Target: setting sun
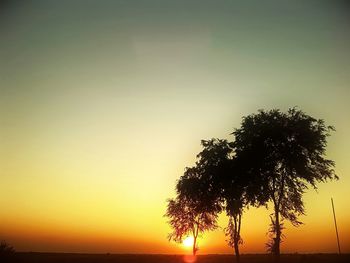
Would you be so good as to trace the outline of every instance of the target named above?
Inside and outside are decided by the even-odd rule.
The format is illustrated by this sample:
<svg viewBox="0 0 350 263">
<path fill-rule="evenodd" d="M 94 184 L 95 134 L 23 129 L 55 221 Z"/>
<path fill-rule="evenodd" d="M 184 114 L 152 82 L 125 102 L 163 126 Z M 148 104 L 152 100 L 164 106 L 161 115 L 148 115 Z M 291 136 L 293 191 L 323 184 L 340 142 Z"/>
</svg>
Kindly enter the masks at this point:
<svg viewBox="0 0 350 263">
<path fill-rule="evenodd" d="M 193 246 L 194 238 L 191 236 L 187 237 L 187 238 L 183 240 L 183 245 L 186 247 L 191 247 Z"/>
</svg>

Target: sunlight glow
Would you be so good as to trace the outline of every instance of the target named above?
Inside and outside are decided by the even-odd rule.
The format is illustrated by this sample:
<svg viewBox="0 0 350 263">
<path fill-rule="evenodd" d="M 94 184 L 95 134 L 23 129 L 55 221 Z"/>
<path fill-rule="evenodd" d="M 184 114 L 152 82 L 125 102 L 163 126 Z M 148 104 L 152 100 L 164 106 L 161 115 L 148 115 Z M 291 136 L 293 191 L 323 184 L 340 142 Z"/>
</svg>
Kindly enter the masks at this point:
<svg viewBox="0 0 350 263">
<path fill-rule="evenodd" d="M 183 245 L 186 247 L 191 247 L 193 246 L 194 238 L 191 236 L 187 237 L 187 238 L 183 240 Z"/>
</svg>

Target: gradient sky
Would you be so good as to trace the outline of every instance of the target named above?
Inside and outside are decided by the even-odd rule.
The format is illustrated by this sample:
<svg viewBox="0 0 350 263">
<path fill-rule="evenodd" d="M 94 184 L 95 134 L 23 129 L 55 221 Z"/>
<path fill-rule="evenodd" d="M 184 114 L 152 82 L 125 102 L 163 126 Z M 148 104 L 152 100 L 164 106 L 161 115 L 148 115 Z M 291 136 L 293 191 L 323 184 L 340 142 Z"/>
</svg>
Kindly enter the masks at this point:
<svg viewBox="0 0 350 263">
<path fill-rule="evenodd" d="M 167 242 L 166 236 L 170 230 L 163 215 L 166 207 L 166 199 L 174 196 L 175 183 L 186 167 L 194 164 L 196 154 L 200 151 L 200 140 L 215 137 L 232 139 L 229 134 L 240 125 L 241 117 L 261 109 L 298 107 L 316 118 L 322 118 L 337 129 L 329 139 L 327 156 L 335 161 L 339 181 L 320 185 L 318 192 L 310 189 L 304 198 L 307 215 L 300 218 L 305 224 L 297 229 L 287 224 L 286 239 L 282 245 L 283 252 L 337 252 L 330 198 L 334 197 L 342 251 L 350 252 L 350 210 L 348 205 L 350 164 L 349 160 L 350 138 L 350 64 L 349 5 L 344 1 L 178 1 L 136 1 L 48 0 L 16 1 L 1 1 L 0 9 L 0 236 L 22 251 L 108 252 L 119 253 L 184 253 L 183 246 Z M 270 211 L 260 208 L 249 210 L 243 217 L 243 253 L 264 252 Z M 199 245 L 202 253 L 232 253 L 225 243 L 223 230 L 203 235 Z M 223 228 L 228 220 L 222 215 L 220 224 Z"/>
</svg>

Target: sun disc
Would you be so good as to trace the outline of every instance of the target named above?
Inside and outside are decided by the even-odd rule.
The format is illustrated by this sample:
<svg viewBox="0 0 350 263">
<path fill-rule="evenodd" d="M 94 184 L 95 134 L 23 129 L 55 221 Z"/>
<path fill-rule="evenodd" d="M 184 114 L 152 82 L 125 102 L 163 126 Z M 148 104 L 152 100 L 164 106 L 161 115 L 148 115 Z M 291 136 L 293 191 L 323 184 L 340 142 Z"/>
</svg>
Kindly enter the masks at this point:
<svg viewBox="0 0 350 263">
<path fill-rule="evenodd" d="M 183 245 L 186 247 L 191 247 L 193 246 L 194 238 L 191 236 L 187 237 L 187 238 L 183 240 Z"/>
</svg>

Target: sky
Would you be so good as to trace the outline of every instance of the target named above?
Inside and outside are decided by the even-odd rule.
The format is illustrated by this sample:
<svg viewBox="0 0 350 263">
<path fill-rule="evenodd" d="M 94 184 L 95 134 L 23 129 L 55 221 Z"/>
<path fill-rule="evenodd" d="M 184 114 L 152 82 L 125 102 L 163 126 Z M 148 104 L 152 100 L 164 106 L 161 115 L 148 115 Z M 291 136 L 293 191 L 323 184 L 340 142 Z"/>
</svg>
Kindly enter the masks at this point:
<svg viewBox="0 0 350 263">
<path fill-rule="evenodd" d="M 350 212 L 347 198 L 350 185 L 349 140 L 350 126 L 350 64 L 349 5 L 344 1 L 252 1 L 181 1 L 135 1 L 50 0 L 12 1 L 0 1 L 0 238 L 10 243 L 19 251 L 83 252 L 96 253 L 188 253 L 183 246 L 166 240 L 170 229 L 164 216 L 167 199 L 175 196 L 175 181 L 183 174 L 185 167 L 193 165 L 202 139 L 219 138 L 233 139 L 230 133 L 240 126 L 241 118 L 260 109 L 278 108 L 284 111 L 295 106 L 316 118 L 321 118 L 337 129 L 329 138 L 326 156 L 336 162 L 336 172 L 341 180 L 319 185 L 318 191 L 308 190 L 304 197 L 307 215 L 300 218 L 305 224 L 296 229 L 286 222 L 285 238 L 281 248 L 283 252 L 337 252 L 337 247 L 330 198 L 334 200 L 342 252 L 350 252 Z M 242 216 L 243 253 L 264 253 L 271 209 L 251 208 Z M 220 227 L 216 232 L 204 234 L 199 241 L 200 253 L 234 253 L 226 244 L 223 231 Z M 228 222 L 223 214 L 218 222 L 223 229 Z"/>
</svg>

